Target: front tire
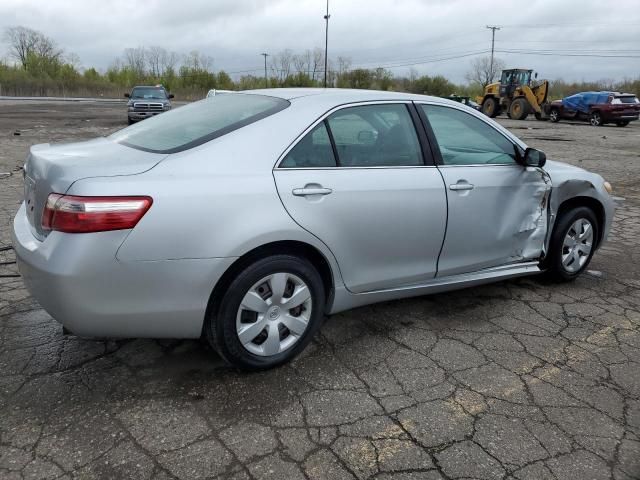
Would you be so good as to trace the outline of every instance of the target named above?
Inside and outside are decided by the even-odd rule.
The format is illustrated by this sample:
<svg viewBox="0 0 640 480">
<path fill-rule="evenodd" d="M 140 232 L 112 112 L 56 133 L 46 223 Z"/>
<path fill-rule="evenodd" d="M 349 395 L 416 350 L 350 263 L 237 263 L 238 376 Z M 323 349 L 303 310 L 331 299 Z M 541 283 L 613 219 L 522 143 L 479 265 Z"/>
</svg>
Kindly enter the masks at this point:
<svg viewBox="0 0 640 480">
<path fill-rule="evenodd" d="M 599 233 L 599 227 L 596 216 L 592 210 L 586 207 L 576 207 L 564 213 L 558 220 L 554 229 L 549 246 L 549 252 L 546 263 L 549 277 L 557 281 L 571 281 L 578 277 L 588 266 L 594 253 Z"/>
<path fill-rule="evenodd" d="M 549 114 L 549 118 L 552 123 L 556 123 L 560 121 L 560 113 L 558 109 L 554 108 L 552 109 L 551 109 Z"/>
<path fill-rule="evenodd" d="M 523 98 L 516 98 L 511 104 L 509 108 L 509 118 L 516 120 L 522 120 L 526 119 L 529 113 L 529 105 L 527 101 Z"/>
<path fill-rule="evenodd" d="M 205 336 L 214 349 L 231 365 L 248 370 L 258 370 L 272 368 L 291 360 L 305 348 L 319 328 L 324 317 L 325 293 L 323 282 L 318 272 L 310 262 L 305 259 L 289 255 L 275 255 L 254 262 L 241 271 L 228 285 L 218 305 L 213 307 L 205 320 Z"/>
<path fill-rule="evenodd" d="M 593 112 L 591 115 L 590 120 L 590 124 L 593 126 L 599 126 L 603 125 L 602 118 L 599 112 Z"/>
</svg>

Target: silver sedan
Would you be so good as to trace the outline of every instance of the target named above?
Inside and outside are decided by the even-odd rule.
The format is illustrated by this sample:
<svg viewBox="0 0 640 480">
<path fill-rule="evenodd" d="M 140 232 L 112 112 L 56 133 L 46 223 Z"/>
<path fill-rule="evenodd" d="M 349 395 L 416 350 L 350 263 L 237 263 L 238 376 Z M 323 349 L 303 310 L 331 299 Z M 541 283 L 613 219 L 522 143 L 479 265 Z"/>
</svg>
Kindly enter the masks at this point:
<svg viewBox="0 0 640 480">
<path fill-rule="evenodd" d="M 307 345 L 327 314 L 381 301 L 433 293 L 543 272 L 559 280 L 571 280 L 583 272 L 608 235 L 614 211 L 609 184 L 596 174 L 549 160 L 487 117 L 463 105 L 440 98 L 389 92 L 328 89 L 278 89 L 220 95 L 179 108 L 99 139 L 73 144 L 32 146 L 25 164 L 25 200 L 14 219 L 13 240 L 24 282 L 43 307 L 69 331 L 81 336 L 206 338 L 229 363 L 248 369 L 269 368 L 291 359 Z"/>
</svg>

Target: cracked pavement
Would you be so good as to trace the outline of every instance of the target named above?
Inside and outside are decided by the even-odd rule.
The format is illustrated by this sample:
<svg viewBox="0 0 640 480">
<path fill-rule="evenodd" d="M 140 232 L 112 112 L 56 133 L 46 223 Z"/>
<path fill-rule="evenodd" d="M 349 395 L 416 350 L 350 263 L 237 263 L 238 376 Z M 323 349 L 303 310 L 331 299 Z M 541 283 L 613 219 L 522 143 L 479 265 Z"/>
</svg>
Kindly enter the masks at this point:
<svg viewBox="0 0 640 480">
<path fill-rule="evenodd" d="M 172 340 L 92 340 L 62 335 L 62 328 L 29 296 L 16 272 L 11 250 L 0 253 L 0 479 L 121 479 L 427 479 L 640 479 L 640 186 L 640 121 L 626 128 L 594 128 L 584 124 L 504 121 L 500 122 L 551 157 L 601 173 L 625 200 L 617 211 L 610 241 L 596 254 L 590 268 L 595 272 L 568 284 L 550 284 L 532 277 L 465 290 L 369 306 L 330 317 L 308 349 L 291 364 L 268 372 L 244 374 L 225 366 L 203 342 Z M 75 140 L 102 135 L 125 125 L 121 106 L 80 103 L 3 101 L 0 107 L 0 173 L 16 170 L 32 143 Z M 22 174 L 0 178 L 0 247 L 10 245 L 10 222 L 22 198 Z"/>
</svg>

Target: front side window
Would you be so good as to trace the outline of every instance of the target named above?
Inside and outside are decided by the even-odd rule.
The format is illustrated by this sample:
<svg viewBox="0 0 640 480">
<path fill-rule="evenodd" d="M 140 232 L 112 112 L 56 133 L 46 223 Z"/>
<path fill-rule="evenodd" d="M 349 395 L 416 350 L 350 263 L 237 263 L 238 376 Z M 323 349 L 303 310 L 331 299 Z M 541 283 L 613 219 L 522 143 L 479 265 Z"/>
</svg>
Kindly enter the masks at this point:
<svg viewBox="0 0 640 480">
<path fill-rule="evenodd" d="M 173 153 L 189 149 L 274 114 L 289 106 L 289 101 L 280 98 L 260 95 L 238 93 L 231 95 L 219 95 L 172 110 L 116 132 L 109 137 L 113 141 L 134 148 L 155 153 Z"/>
<path fill-rule="evenodd" d="M 402 104 L 379 104 L 344 108 L 332 114 L 326 119 L 335 144 L 339 166 L 344 167 L 403 166 L 418 166 L 424 164 L 416 131 L 406 105 Z"/>
<path fill-rule="evenodd" d="M 305 135 L 289 152 L 280 164 L 280 168 L 312 168 L 335 167 L 336 163 L 333 151 L 325 122 L 321 122 L 310 132 Z"/>
<path fill-rule="evenodd" d="M 514 144 L 503 135 L 485 122 L 463 111 L 448 107 L 432 105 L 421 105 L 433 130 L 442 157 L 443 165 L 511 164 L 516 164 L 516 156 Z"/>
</svg>

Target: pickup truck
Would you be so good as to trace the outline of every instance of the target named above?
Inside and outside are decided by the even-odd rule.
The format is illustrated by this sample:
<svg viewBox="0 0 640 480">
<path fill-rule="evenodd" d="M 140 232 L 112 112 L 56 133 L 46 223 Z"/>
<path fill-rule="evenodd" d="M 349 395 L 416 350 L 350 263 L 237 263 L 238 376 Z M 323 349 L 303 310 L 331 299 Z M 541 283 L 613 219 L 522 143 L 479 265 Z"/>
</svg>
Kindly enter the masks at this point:
<svg viewBox="0 0 640 480">
<path fill-rule="evenodd" d="M 583 92 L 548 103 L 545 107 L 545 112 L 553 123 L 565 119 L 589 121 L 592 126 L 599 126 L 609 123 L 614 123 L 620 127 L 625 127 L 632 121 L 640 119 L 640 101 L 633 93 L 606 92 Z"/>
<path fill-rule="evenodd" d="M 174 94 L 169 94 L 164 87 L 160 85 L 154 86 L 135 86 L 130 93 L 125 93 L 124 96 L 130 100 L 127 102 L 128 116 L 128 124 L 130 125 L 137 121 L 162 113 L 171 109 L 171 104 L 170 99 L 174 98 Z"/>
</svg>

